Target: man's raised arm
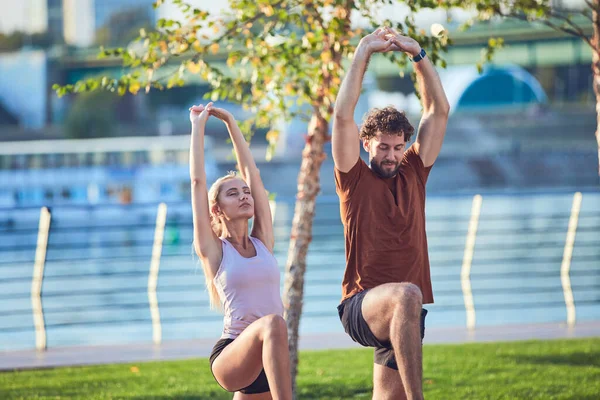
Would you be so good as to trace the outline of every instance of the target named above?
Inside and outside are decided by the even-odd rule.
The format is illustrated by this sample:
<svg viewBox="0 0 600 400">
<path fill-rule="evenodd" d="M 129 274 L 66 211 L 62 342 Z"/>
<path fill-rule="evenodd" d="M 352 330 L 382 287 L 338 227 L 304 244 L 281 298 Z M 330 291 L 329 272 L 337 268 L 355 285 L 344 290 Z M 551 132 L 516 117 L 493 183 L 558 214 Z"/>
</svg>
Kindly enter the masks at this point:
<svg viewBox="0 0 600 400">
<path fill-rule="evenodd" d="M 355 51 L 353 60 L 349 70 L 344 79 L 336 99 L 334 114 L 332 141 L 332 150 L 335 167 L 342 172 L 348 172 L 356 163 L 360 155 L 360 145 L 358 128 L 354 120 L 354 112 L 361 92 L 363 79 L 371 55 L 376 52 L 384 52 L 390 50 L 393 45 L 393 40 L 384 38 L 384 30 L 380 28 L 374 32 L 362 38 Z"/>
<path fill-rule="evenodd" d="M 415 145 L 425 168 L 433 165 L 441 149 L 446 129 L 450 107 L 440 79 L 433 65 L 427 56 L 422 56 L 420 45 L 412 38 L 401 35 L 389 28 L 385 28 L 387 38 L 392 38 L 396 50 L 404 51 L 418 61 L 413 63 L 417 78 L 418 89 L 421 96 L 423 107 L 423 115 L 420 123 Z"/>
</svg>

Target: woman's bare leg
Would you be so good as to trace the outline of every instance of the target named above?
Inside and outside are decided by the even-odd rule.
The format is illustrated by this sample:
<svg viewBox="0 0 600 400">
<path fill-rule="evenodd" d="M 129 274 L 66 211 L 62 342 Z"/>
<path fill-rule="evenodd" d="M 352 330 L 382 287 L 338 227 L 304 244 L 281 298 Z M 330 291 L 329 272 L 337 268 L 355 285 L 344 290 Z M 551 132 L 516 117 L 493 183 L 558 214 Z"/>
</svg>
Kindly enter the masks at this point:
<svg viewBox="0 0 600 400">
<path fill-rule="evenodd" d="M 274 314 L 259 319 L 251 324 L 230 344 L 226 347 L 213 363 L 212 370 L 218 382 L 227 390 L 238 390 L 251 384 L 258 376 L 264 367 L 271 391 L 271 395 L 274 400 L 292 400 L 290 366 L 286 324 L 282 317 Z"/>
</svg>

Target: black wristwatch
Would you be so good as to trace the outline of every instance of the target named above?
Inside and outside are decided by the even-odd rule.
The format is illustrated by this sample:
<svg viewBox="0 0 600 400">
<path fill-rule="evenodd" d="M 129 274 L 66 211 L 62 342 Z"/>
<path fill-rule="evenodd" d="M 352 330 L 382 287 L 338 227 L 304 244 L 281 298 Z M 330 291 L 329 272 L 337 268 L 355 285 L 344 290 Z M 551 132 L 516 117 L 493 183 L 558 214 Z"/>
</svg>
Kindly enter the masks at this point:
<svg viewBox="0 0 600 400">
<path fill-rule="evenodd" d="M 422 48 L 419 54 L 413 58 L 412 57 L 412 61 L 416 63 L 417 62 L 421 61 L 426 55 L 425 49 Z"/>
</svg>

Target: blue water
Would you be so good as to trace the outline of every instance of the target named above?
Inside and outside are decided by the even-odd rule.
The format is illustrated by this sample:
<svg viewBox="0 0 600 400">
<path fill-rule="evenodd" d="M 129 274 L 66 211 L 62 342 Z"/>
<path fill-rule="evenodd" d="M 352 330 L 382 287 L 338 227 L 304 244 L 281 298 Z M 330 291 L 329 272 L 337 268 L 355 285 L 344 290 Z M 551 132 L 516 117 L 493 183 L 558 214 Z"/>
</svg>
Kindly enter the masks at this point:
<svg viewBox="0 0 600 400">
<path fill-rule="evenodd" d="M 49 347 L 75 345 L 111 344 L 152 341 L 152 331 L 147 291 L 156 205 L 140 206 L 111 206 L 54 208 L 42 296 Z M 541 194 L 484 195 L 471 275 L 478 325 L 492 325 L 566 321 L 566 312 L 560 278 L 560 268 L 574 193 L 545 193 Z M 219 337 L 223 318 L 209 309 L 201 266 L 192 252 L 191 211 L 188 204 L 170 204 L 157 291 L 162 325 L 163 340 Z M 39 209 L 0 210 L 0 351 L 33 348 L 35 343 L 30 294 Z M 471 195 L 430 196 L 426 202 L 427 226 L 435 304 L 428 306 L 427 327 L 464 326 L 466 322 L 460 277 L 465 242 L 472 202 Z M 341 295 L 340 286 L 344 268 L 344 241 L 337 200 L 323 197 L 319 202 L 307 264 L 304 311 L 300 329 L 302 333 L 343 332 L 335 311 Z M 600 192 L 584 193 L 571 267 L 571 275 L 578 320 L 600 320 Z M 275 219 L 276 256 L 284 274 L 289 235 L 294 204 L 282 201 L 277 204 Z"/>
</svg>

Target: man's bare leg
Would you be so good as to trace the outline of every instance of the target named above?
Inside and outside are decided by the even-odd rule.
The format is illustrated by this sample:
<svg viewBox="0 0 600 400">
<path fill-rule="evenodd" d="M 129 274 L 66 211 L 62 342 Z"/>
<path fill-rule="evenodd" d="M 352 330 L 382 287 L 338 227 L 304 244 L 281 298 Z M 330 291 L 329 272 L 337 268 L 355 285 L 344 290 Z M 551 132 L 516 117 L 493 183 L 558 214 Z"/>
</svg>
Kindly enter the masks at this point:
<svg viewBox="0 0 600 400">
<path fill-rule="evenodd" d="M 374 364 L 373 379 L 374 388 L 373 393 L 373 400 L 407 400 L 405 390 L 399 373 L 395 370 L 378 364 Z"/>
<path fill-rule="evenodd" d="M 362 305 L 362 313 L 370 329 L 380 342 L 391 342 L 394 351 L 399 372 L 408 400 L 418 400 L 423 398 L 422 389 L 422 353 L 420 327 L 422 304 L 422 295 L 420 290 L 416 285 L 409 283 L 388 283 L 373 288 L 365 295 Z"/>
</svg>

